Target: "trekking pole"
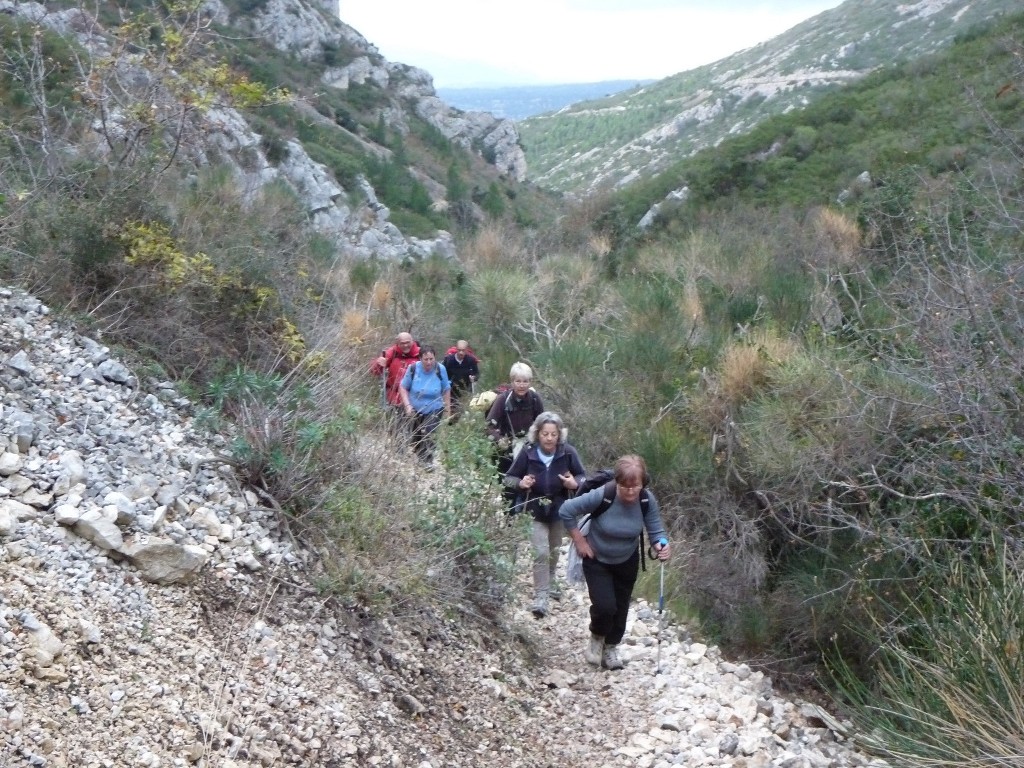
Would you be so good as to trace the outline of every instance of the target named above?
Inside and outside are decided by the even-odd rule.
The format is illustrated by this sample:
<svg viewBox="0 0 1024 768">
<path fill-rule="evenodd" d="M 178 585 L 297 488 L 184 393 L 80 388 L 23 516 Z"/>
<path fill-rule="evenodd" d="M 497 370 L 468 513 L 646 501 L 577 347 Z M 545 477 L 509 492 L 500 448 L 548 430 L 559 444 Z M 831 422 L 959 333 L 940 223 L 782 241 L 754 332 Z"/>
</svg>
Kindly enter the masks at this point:
<svg viewBox="0 0 1024 768">
<path fill-rule="evenodd" d="M 660 578 L 660 585 L 657 590 L 657 665 L 654 669 L 654 675 L 662 671 L 662 619 L 665 614 L 665 560 L 662 560 L 662 578 Z"/>
</svg>

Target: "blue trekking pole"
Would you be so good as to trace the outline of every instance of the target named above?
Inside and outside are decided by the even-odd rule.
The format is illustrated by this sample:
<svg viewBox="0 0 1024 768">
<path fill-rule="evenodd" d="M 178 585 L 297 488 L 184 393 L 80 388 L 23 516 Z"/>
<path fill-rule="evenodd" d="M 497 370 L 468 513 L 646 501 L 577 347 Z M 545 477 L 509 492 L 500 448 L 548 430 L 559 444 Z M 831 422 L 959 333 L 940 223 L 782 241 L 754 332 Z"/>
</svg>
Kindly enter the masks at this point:
<svg viewBox="0 0 1024 768">
<path fill-rule="evenodd" d="M 659 558 L 660 566 L 660 579 L 659 590 L 658 611 L 657 650 L 657 654 L 655 674 L 660 673 L 661 669 L 660 661 L 661 655 L 661 636 L 663 627 L 664 597 L 665 561 Z M 648 551 L 649 555 L 653 557 L 657 557 L 657 552 L 652 544 Z M 663 538 L 656 542 L 663 547 L 668 544 L 667 539 Z"/>
<path fill-rule="evenodd" d="M 655 674 L 660 673 L 661 669 L 660 664 L 662 623 L 664 604 L 664 577 L 665 571 L 664 560 L 660 560 L 660 572 L 659 603 L 659 609 L 657 639 L 657 657 Z"/>
</svg>

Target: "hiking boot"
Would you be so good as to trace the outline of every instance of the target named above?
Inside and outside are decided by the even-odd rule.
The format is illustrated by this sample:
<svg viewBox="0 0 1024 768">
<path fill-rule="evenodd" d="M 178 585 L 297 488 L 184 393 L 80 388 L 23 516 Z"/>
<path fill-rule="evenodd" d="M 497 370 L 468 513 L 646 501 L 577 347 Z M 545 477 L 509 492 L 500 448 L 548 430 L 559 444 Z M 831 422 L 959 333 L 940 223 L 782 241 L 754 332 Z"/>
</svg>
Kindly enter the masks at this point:
<svg viewBox="0 0 1024 768">
<path fill-rule="evenodd" d="M 622 669 L 624 664 L 619 655 L 617 646 L 613 645 L 604 645 L 603 655 L 601 660 L 604 667 L 610 670 Z"/>
<path fill-rule="evenodd" d="M 548 598 L 546 594 L 540 594 L 535 597 L 531 610 L 534 617 L 538 619 L 542 618 L 548 613 Z"/>
<path fill-rule="evenodd" d="M 563 595 L 561 585 L 556 582 L 552 580 L 549 586 L 549 595 L 552 599 L 557 601 L 561 600 Z"/>
<path fill-rule="evenodd" d="M 604 637 L 591 634 L 588 645 L 584 652 L 584 657 L 587 662 L 596 666 L 601 666 L 602 662 L 602 658 L 604 651 Z"/>
</svg>

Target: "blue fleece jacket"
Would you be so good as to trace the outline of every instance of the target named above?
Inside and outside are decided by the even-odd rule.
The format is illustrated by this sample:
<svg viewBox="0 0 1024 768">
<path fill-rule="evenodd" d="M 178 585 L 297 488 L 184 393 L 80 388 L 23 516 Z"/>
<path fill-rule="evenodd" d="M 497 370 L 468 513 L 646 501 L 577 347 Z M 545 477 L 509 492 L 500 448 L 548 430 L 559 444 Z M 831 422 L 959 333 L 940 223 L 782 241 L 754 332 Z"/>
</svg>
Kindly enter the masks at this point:
<svg viewBox="0 0 1024 768">
<path fill-rule="evenodd" d="M 450 384 L 445 367 L 435 362 L 433 369 L 428 372 L 424 371 L 422 361 L 418 361 L 407 369 L 400 385 L 409 392 L 409 401 L 415 412 L 422 414 L 436 413 L 444 408 L 443 392 L 450 391 Z"/>
</svg>

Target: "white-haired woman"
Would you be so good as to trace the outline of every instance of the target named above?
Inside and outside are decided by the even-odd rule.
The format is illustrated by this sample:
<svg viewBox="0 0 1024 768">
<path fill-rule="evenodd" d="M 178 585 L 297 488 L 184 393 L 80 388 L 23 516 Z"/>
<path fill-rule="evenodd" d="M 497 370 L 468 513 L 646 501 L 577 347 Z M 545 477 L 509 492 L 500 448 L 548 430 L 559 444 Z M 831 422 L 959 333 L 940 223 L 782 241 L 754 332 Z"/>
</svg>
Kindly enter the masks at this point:
<svg viewBox="0 0 1024 768">
<path fill-rule="evenodd" d="M 496 460 L 498 476 L 502 478 L 509 470 L 515 457 L 517 444 L 524 444 L 529 428 L 537 417 L 544 412 L 544 405 L 539 395 L 531 388 L 533 372 L 528 364 L 521 362 L 517 362 L 511 366 L 510 373 L 511 388 L 508 393 L 497 397 L 488 411 L 486 423 L 489 436 L 496 444 Z M 514 503 L 515 491 L 510 489 L 505 493 L 510 512 L 515 512 Z"/>
<path fill-rule="evenodd" d="M 534 601 L 531 610 L 535 617 L 542 618 L 548 611 L 548 598 L 560 599 L 562 593 L 555 578 L 560 548 L 564 534 L 564 527 L 559 515 L 559 509 L 584 480 L 586 473 L 576 450 L 567 441 L 568 432 L 559 416 L 552 412 L 542 412 L 533 422 L 528 431 L 526 447 L 518 453 L 504 479 L 505 487 L 516 490 L 522 500 L 519 504 L 532 515 L 531 542 L 534 554 L 533 565 Z"/>
</svg>

